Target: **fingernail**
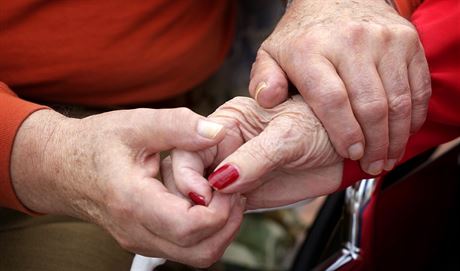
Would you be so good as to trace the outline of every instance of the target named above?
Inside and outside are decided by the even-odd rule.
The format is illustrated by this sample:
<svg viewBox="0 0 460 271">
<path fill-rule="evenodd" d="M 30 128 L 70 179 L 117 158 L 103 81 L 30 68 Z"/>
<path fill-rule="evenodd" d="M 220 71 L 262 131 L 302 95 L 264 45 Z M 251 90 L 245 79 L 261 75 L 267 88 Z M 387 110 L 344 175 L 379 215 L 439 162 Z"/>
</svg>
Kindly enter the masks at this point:
<svg viewBox="0 0 460 271">
<path fill-rule="evenodd" d="M 229 164 L 226 164 L 221 167 L 213 172 L 208 178 L 208 180 L 211 186 L 218 190 L 222 189 L 228 186 L 233 183 L 239 178 L 239 174 L 237 169 L 233 166 Z"/>
<path fill-rule="evenodd" d="M 379 160 L 370 164 L 368 168 L 368 173 L 373 174 L 371 175 L 376 175 L 380 174 L 383 169 L 384 165 L 384 161 L 383 160 Z"/>
<path fill-rule="evenodd" d="M 188 195 L 191 200 L 196 204 L 198 205 L 202 205 L 204 206 L 206 205 L 205 198 L 202 196 L 194 192 L 189 192 Z"/>
<path fill-rule="evenodd" d="M 211 139 L 215 138 L 219 132 L 223 129 L 223 125 L 216 123 L 204 120 L 199 120 L 197 126 L 197 130 L 198 134 L 204 137 Z"/>
<path fill-rule="evenodd" d="M 360 143 L 356 143 L 350 146 L 348 149 L 349 158 L 352 160 L 356 160 L 360 159 L 363 155 L 364 153 L 364 149 L 363 144 L 359 142 Z"/>
<path fill-rule="evenodd" d="M 260 82 L 259 82 L 256 88 L 255 97 L 254 97 L 256 101 L 258 101 L 258 97 L 261 92 L 268 86 L 266 82 L 262 81 Z"/>
<path fill-rule="evenodd" d="M 247 199 L 246 197 L 242 196 L 241 195 L 239 202 L 239 203 L 241 207 L 245 207 Z"/>
<path fill-rule="evenodd" d="M 395 165 L 397 160 L 395 159 L 391 159 L 387 160 L 387 161 L 384 168 L 387 171 L 391 170 L 393 169 Z"/>
</svg>

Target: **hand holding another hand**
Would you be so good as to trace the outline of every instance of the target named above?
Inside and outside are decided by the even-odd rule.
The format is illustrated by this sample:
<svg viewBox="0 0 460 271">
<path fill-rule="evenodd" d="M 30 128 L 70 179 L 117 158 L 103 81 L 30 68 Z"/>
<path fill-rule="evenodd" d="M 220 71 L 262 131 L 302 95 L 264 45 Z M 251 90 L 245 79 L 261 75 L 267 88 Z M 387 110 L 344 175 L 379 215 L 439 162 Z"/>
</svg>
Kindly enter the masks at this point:
<svg viewBox="0 0 460 271">
<path fill-rule="evenodd" d="M 249 89 L 251 94 L 262 106 L 270 108 L 284 101 L 288 95 L 288 82 L 292 82 L 323 124 L 326 129 L 337 152 L 343 157 L 361 161 L 361 168 L 369 174 L 379 174 L 384 169 L 389 171 L 402 156 L 410 134 L 416 132 L 424 123 L 428 109 L 428 102 L 431 95 L 430 75 L 424 52 L 415 27 L 401 16 L 383 0 L 347 0 L 343 1 L 327 0 L 294 0 L 272 34 L 265 41 L 261 46 L 252 69 Z"/>
<path fill-rule="evenodd" d="M 215 146 L 195 152 L 174 149 L 170 159 L 165 159 L 162 165 L 162 175 L 169 190 L 186 196 L 192 193 L 196 203 L 197 194 L 201 204 L 208 204 L 213 198 L 212 186 L 220 192 L 215 195 L 223 193 L 243 193 L 247 200 L 247 209 L 255 209 L 282 206 L 308 198 L 326 194 L 335 191 L 340 184 L 342 173 L 342 159 L 335 151 L 324 128 L 300 96 L 295 96 L 275 108 L 265 109 L 259 106 L 253 99 L 242 97 L 234 98 L 220 107 L 208 117 L 211 121 L 223 124 L 227 131 L 224 139 Z M 217 168 L 209 177 L 209 184 L 205 177 L 213 168 Z"/>
<path fill-rule="evenodd" d="M 245 204 L 244 200 L 237 195 L 216 194 L 207 206 L 193 206 L 186 200 L 173 194 L 157 179 L 160 159 L 159 152 L 177 147 L 186 150 L 193 151 L 213 146 L 224 137 L 225 132 L 220 125 L 211 122 L 187 109 L 180 108 L 167 110 L 141 109 L 111 112 L 92 116 L 81 120 L 67 118 L 51 110 L 43 110 L 33 113 L 23 124 L 18 132 L 13 149 L 11 170 L 14 187 L 20 200 L 33 211 L 50 214 L 61 214 L 73 216 L 98 224 L 107 230 L 125 249 L 147 256 L 162 257 L 200 267 L 208 266 L 218 260 L 239 229 Z"/>
</svg>

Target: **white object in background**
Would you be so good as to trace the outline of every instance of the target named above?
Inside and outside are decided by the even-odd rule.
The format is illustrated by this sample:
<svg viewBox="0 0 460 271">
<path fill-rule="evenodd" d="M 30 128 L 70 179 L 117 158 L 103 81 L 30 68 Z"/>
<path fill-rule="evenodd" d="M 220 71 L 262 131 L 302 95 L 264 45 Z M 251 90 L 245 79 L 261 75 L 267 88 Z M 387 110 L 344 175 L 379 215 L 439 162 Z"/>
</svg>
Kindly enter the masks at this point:
<svg viewBox="0 0 460 271">
<path fill-rule="evenodd" d="M 166 259 L 161 258 L 157 258 L 147 257 L 140 255 L 136 254 L 133 260 L 133 262 L 130 271 L 153 271 L 156 267 L 161 265 L 165 263 Z"/>
</svg>

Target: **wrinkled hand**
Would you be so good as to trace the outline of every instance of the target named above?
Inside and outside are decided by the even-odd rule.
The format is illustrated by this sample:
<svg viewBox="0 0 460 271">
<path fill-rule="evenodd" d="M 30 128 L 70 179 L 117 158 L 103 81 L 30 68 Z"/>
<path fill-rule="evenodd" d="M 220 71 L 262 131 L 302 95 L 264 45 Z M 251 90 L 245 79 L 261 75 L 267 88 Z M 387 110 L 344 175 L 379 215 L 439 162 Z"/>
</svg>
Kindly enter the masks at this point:
<svg viewBox="0 0 460 271">
<path fill-rule="evenodd" d="M 196 152 L 174 149 L 170 159 L 165 159 L 162 165 L 162 175 L 169 190 L 185 195 L 189 195 L 196 203 L 207 205 L 213 198 L 211 185 L 222 193 L 243 193 L 247 200 L 247 209 L 253 209 L 275 207 L 290 204 L 308 198 L 334 192 L 340 184 L 342 173 L 342 159 L 335 151 L 324 129 L 311 110 L 306 106 L 301 97 L 297 95 L 271 110 L 262 108 L 251 98 L 240 97 L 232 99 L 217 109 L 208 119 L 225 125 L 227 131 L 224 139 L 218 145 Z M 209 178 L 209 184 L 204 175 L 218 166 Z"/>
<path fill-rule="evenodd" d="M 261 46 L 251 72 L 250 93 L 263 107 L 273 107 L 286 99 L 289 79 L 313 110 L 325 127 L 337 152 L 343 157 L 355 160 L 361 159 L 361 166 L 368 174 L 379 174 L 383 168 L 389 171 L 402 156 L 410 133 L 416 132 L 425 121 L 431 91 L 429 70 L 416 29 L 382 0 L 346 0 L 342 1 L 330 0 L 294 0 L 272 34 Z"/>
<path fill-rule="evenodd" d="M 159 152 L 177 147 L 191 151 L 212 146 L 222 139 L 225 132 L 220 125 L 211 123 L 204 118 L 186 109 L 159 110 L 147 109 L 117 111 L 96 115 L 80 120 L 67 118 L 50 110 L 44 110 L 33 113 L 20 128 L 14 145 L 12 159 L 12 180 L 19 198 L 27 207 L 37 212 L 69 215 L 99 224 L 112 234 L 122 247 L 133 252 L 149 256 L 161 257 L 200 267 L 208 266 L 220 257 L 236 233 L 242 220 L 245 201 L 237 196 L 225 195 L 216 193 L 208 206 L 192 206 L 189 201 L 170 193 L 156 177 L 159 170 Z"/>
</svg>

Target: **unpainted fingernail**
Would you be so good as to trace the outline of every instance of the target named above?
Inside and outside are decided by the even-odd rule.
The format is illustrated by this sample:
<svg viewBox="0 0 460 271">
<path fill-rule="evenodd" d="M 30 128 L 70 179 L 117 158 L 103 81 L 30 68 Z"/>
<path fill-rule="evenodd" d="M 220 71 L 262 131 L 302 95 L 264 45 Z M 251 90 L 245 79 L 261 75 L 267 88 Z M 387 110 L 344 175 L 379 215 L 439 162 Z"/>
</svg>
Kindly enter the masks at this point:
<svg viewBox="0 0 460 271">
<path fill-rule="evenodd" d="M 384 165 L 384 161 L 382 160 L 377 160 L 379 161 L 372 162 L 369 166 L 367 171 L 369 174 L 376 175 L 380 174 L 382 172 Z"/>
<path fill-rule="evenodd" d="M 189 192 L 188 195 L 191 200 L 196 204 L 199 205 L 201 205 L 205 206 L 206 205 L 205 198 L 197 193 L 193 192 Z"/>
<path fill-rule="evenodd" d="M 239 193 L 233 193 L 230 200 L 230 203 L 232 207 L 237 205 L 240 204 L 241 196 L 241 194 Z M 216 193 L 221 193 L 217 191 L 216 191 Z"/>
<path fill-rule="evenodd" d="M 254 97 L 256 101 L 258 101 L 258 97 L 261 92 L 268 86 L 266 82 L 264 81 L 260 81 L 262 82 L 259 82 L 256 88 L 255 97 Z"/>
<path fill-rule="evenodd" d="M 393 169 L 397 161 L 396 159 L 391 159 L 387 160 L 387 161 L 384 168 L 387 171 L 389 171 Z"/>
<path fill-rule="evenodd" d="M 200 119 L 202 120 L 199 120 L 197 126 L 197 130 L 198 134 L 202 136 L 210 139 L 214 139 L 219 133 L 223 128 L 224 126 L 220 124 L 205 120 Z"/>
<path fill-rule="evenodd" d="M 245 207 L 247 200 L 247 198 L 243 196 L 241 196 L 239 202 L 240 206 Z"/>
<path fill-rule="evenodd" d="M 237 169 L 233 165 L 229 164 L 225 164 L 213 172 L 208 178 L 208 180 L 210 184 L 214 189 L 218 190 L 223 189 L 236 181 L 239 177 L 239 173 Z"/>
<path fill-rule="evenodd" d="M 363 156 L 364 152 L 364 147 L 361 141 L 350 146 L 348 149 L 349 158 L 352 160 L 357 160 L 361 158 Z"/>
</svg>

